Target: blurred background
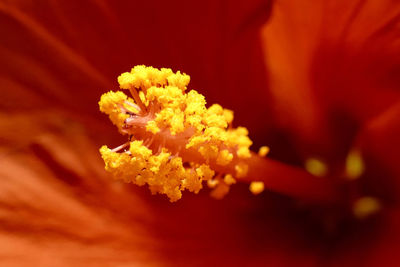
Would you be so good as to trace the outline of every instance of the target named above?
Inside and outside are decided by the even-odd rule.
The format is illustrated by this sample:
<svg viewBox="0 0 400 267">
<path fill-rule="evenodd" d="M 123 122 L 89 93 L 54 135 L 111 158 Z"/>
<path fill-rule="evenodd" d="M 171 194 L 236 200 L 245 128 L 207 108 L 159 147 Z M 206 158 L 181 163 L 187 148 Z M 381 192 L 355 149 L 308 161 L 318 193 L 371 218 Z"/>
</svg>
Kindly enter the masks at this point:
<svg viewBox="0 0 400 267">
<path fill-rule="evenodd" d="M 324 0 L 298 1 L 294 0 L 200 1 L 15 0 L 0 0 L 0 221 L 0 263 L 4 266 L 22 266 L 36 264 L 43 266 L 364 266 L 397 266 L 400 240 L 400 215 L 398 210 L 400 141 L 400 2 L 391 0 L 358 0 L 342 1 Z M 234 125 L 248 127 L 255 151 L 263 144 L 271 147 L 270 157 L 290 165 L 306 168 L 312 162 L 318 166 L 321 179 L 332 179 L 343 183 L 343 202 L 327 207 L 320 203 L 306 203 L 268 191 L 257 197 L 250 194 L 246 184 L 235 185 L 225 199 L 218 201 L 210 198 L 206 189 L 197 195 L 186 193 L 178 203 L 171 204 L 164 196 L 151 196 L 148 189 L 113 181 L 106 174 L 98 150 L 101 145 L 118 146 L 125 140 L 98 109 L 99 98 L 105 92 L 118 89 L 117 76 L 138 64 L 171 68 L 191 75 L 189 87 L 205 95 L 208 104 L 217 103 L 235 111 Z M 358 206 L 367 207 L 360 217 Z"/>
</svg>

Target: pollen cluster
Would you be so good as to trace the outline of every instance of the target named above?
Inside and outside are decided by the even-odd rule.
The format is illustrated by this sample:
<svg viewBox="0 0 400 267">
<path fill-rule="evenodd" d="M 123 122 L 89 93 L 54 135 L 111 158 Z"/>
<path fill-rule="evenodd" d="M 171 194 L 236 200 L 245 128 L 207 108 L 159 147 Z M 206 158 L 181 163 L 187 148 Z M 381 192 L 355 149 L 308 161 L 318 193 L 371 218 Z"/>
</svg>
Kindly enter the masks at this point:
<svg viewBox="0 0 400 267">
<path fill-rule="evenodd" d="M 247 129 L 242 127 L 232 128 L 233 115 L 232 111 L 215 104 L 207 108 L 204 96 L 193 90 L 186 92 L 190 79 L 188 75 L 179 72 L 173 73 L 171 69 L 136 66 L 129 72 L 123 73 L 117 78 L 121 89 L 129 90 L 132 98 L 120 91 L 107 93 L 102 96 L 99 104 L 100 110 L 108 115 L 113 124 L 117 126 L 119 132 L 129 136 L 129 142 L 113 150 L 104 145 L 100 150 L 107 169 L 116 179 L 141 185 L 148 184 L 152 193 L 166 194 L 172 202 L 181 198 L 183 189 L 196 193 L 202 188 L 202 181 L 207 181 L 207 185 L 213 189 L 212 195 L 217 198 L 223 197 L 229 190 L 229 186 L 236 182 L 235 178 L 245 177 L 249 168 L 243 160 L 252 157 L 249 148 L 252 142 L 249 138 Z"/>
<path fill-rule="evenodd" d="M 105 146 L 101 147 L 100 151 L 106 164 L 105 168 L 113 175 L 115 179 L 122 180 L 126 182 L 132 182 L 140 186 L 147 184 L 153 194 L 158 193 L 166 194 L 172 202 L 176 201 L 182 197 L 181 191 L 186 189 L 197 194 L 202 187 L 202 181 L 211 179 L 214 175 L 214 171 L 206 165 L 193 164 L 190 169 L 183 167 L 182 157 L 174 157 L 164 149 L 158 154 L 154 155 L 150 149 L 143 145 L 143 141 L 131 141 L 129 148 L 129 153 L 122 153 L 114 152 Z"/>
</svg>

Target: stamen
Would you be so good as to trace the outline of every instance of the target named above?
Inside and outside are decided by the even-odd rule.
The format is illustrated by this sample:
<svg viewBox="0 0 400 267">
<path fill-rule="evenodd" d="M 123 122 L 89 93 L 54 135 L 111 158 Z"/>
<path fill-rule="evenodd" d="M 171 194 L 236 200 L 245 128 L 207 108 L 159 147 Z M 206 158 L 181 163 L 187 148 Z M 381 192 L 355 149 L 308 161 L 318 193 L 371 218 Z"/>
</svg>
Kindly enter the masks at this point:
<svg viewBox="0 0 400 267">
<path fill-rule="evenodd" d="M 124 103 L 134 108 L 140 112 L 138 113 L 142 113 L 142 112 L 141 108 L 137 105 L 133 103 L 132 103 L 129 101 L 125 101 Z"/>
<path fill-rule="evenodd" d="M 144 144 L 146 147 L 150 147 L 152 144 L 154 140 L 154 135 L 151 136 L 151 137 L 145 140 Z"/>
<path fill-rule="evenodd" d="M 113 152 L 117 152 L 123 149 L 124 148 L 128 147 L 130 143 L 131 142 L 127 142 L 113 149 L 110 150 Z"/>
<path fill-rule="evenodd" d="M 136 89 L 132 87 L 130 87 L 129 90 L 131 94 L 131 95 L 139 107 L 140 112 L 143 114 L 147 111 L 147 109 L 143 102 L 142 102 Z"/>
<path fill-rule="evenodd" d="M 124 73 L 118 78 L 120 88 L 129 90 L 135 103 L 122 92 L 110 92 L 103 95 L 99 103 L 101 111 L 107 114 L 122 134 L 128 135 L 130 141 L 118 148 L 111 150 L 104 145 L 100 150 L 106 166 L 106 170 L 113 174 L 115 178 L 141 185 L 148 184 L 152 193 L 166 194 L 172 202 L 180 199 L 184 189 L 196 193 L 202 188 L 202 181 L 209 181 L 208 186 L 215 186 L 212 195 L 217 198 L 221 198 L 228 193 L 231 185 L 238 181 L 260 181 L 252 186 L 252 192 L 262 192 L 264 179 L 272 190 L 295 196 L 310 196 L 307 186 L 311 187 L 311 197 L 332 199 L 329 185 L 315 179 L 304 171 L 295 171 L 290 167 L 264 159 L 269 149 L 264 146 L 260 151 L 260 156 L 249 151 L 252 142 L 249 138 L 247 129 L 243 127 L 232 128 L 233 112 L 215 104 L 206 109 L 204 96 L 193 90 L 186 92 L 190 77 L 179 72 L 174 73 L 169 69 L 158 69 L 142 66 L 136 66 L 130 72 Z M 300 179 L 300 185 L 290 179 L 271 178 L 270 174 L 276 172 L 290 178 L 294 172 Z M 138 110 L 138 114 L 132 115 L 122 108 L 125 104 Z M 117 153 L 115 152 L 129 145 L 129 153 Z M 221 178 L 220 174 L 225 174 L 225 179 Z M 141 88 L 140 93 L 135 88 Z M 130 140 L 133 135 L 135 140 Z"/>
</svg>

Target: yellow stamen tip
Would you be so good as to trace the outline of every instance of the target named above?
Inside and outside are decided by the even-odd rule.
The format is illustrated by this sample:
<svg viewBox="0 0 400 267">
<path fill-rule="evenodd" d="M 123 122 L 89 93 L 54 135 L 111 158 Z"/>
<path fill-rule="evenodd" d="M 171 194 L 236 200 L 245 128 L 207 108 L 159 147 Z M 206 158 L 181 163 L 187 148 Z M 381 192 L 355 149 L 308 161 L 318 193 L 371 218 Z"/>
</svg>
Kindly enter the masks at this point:
<svg viewBox="0 0 400 267">
<path fill-rule="evenodd" d="M 355 202 L 353 206 L 353 210 L 354 216 L 358 218 L 359 219 L 364 219 L 374 214 L 375 214 L 381 210 L 381 205 L 380 201 L 376 198 L 372 197 L 361 197 Z"/>
<path fill-rule="evenodd" d="M 266 146 L 263 146 L 259 148 L 258 155 L 262 156 L 263 157 L 264 157 L 269 153 L 270 149 L 270 148 Z"/>
<path fill-rule="evenodd" d="M 348 179 L 353 180 L 357 179 L 364 173 L 365 165 L 364 167 L 364 162 L 361 155 L 361 152 L 357 150 L 351 150 L 346 159 L 346 172 Z"/>
<path fill-rule="evenodd" d="M 216 161 L 218 165 L 224 166 L 228 164 L 232 161 L 234 155 L 227 150 L 221 150 L 219 153 Z"/>
<path fill-rule="evenodd" d="M 249 190 L 255 195 L 257 195 L 263 192 L 264 190 L 264 183 L 262 182 L 251 182 L 250 187 L 249 185 Z"/>
<path fill-rule="evenodd" d="M 224 181 L 227 185 L 235 184 L 236 182 L 236 181 L 232 175 L 228 174 L 226 176 L 225 174 Z"/>
<path fill-rule="evenodd" d="M 218 185 L 219 181 L 216 179 L 209 179 L 211 180 L 207 180 L 207 186 L 210 188 L 214 188 Z"/>
<path fill-rule="evenodd" d="M 326 164 L 322 161 L 316 158 L 310 158 L 306 160 L 305 164 L 305 168 L 309 173 L 319 177 L 326 176 L 328 171 L 328 168 Z"/>
</svg>

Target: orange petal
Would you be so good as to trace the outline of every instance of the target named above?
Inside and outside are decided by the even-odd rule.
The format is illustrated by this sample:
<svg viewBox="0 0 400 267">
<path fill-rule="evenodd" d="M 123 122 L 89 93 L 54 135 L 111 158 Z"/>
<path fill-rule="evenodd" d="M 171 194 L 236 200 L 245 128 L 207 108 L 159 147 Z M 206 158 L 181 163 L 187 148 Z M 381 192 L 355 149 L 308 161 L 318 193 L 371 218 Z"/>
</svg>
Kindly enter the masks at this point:
<svg viewBox="0 0 400 267">
<path fill-rule="evenodd" d="M 339 132 L 342 139 L 351 139 L 358 124 L 382 111 L 385 107 L 398 100 L 400 95 L 397 89 L 400 85 L 399 64 L 400 41 L 398 37 L 398 28 L 400 15 L 400 3 L 393 1 L 333 1 L 313 0 L 306 3 L 298 1 L 276 1 L 272 14 L 271 21 L 264 26 L 263 33 L 264 47 L 267 70 L 271 80 L 271 90 L 276 103 L 276 115 L 280 120 L 280 125 L 295 134 L 300 141 L 318 145 L 331 153 L 337 149 L 337 137 Z M 336 123 L 339 117 L 348 121 L 348 123 Z"/>
</svg>

